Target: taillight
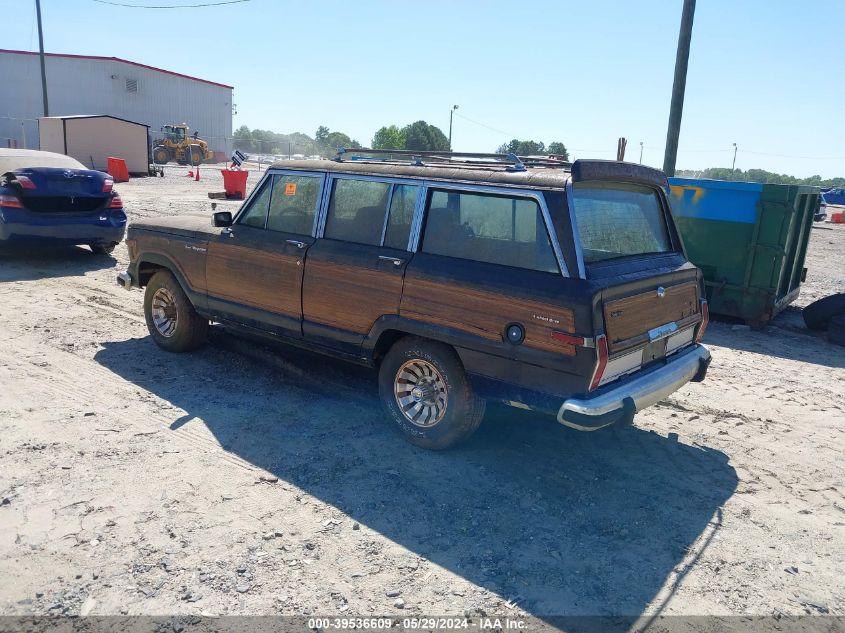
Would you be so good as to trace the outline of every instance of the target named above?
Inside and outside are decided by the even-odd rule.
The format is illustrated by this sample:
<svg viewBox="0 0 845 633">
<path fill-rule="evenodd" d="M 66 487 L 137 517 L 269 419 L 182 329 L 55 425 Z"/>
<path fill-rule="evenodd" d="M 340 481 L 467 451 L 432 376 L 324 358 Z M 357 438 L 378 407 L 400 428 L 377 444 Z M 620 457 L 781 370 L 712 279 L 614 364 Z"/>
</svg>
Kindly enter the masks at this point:
<svg viewBox="0 0 845 633">
<path fill-rule="evenodd" d="M 579 336 L 557 331 L 551 331 L 551 338 L 560 342 L 575 346 L 583 346 L 585 342 L 584 337 Z"/>
<path fill-rule="evenodd" d="M 103 182 L 102 188 L 102 192 L 104 193 L 108 193 L 112 191 L 114 182 L 112 179 L 105 179 Z"/>
<path fill-rule="evenodd" d="M 21 175 L 15 175 L 15 179 L 20 185 L 24 189 L 34 190 L 36 187 L 35 183 L 29 178 L 25 176 Z"/>
<path fill-rule="evenodd" d="M 597 362 L 594 370 L 589 389 L 591 391 L 595 389 L 599 386 L 608 362 L 608 347 L 606 335 L 602 334 L 595 338 L 595 346 L 597 353 Z"/>
<path fill-rule="evenodd" d="M 109 203 L 109 208 L 114 209 L 119 208 L 123 208 L 123 203 L 121 198 L 119 194 L 115 193 L 111 200 L 110 205 Z"/>
<path fill-rule="evenodd" d="M 696 343 L 700 343 L 704 336 L 709 323 L 709 308 L 707 300 L 702 299 L 700 303 L 700 307 L 702 319 L 698 327 L 698 330 L 696 336 Z"/>
<path fill-rule="evenodd" d="M 8 195 L 0 195 L 0 207 L 13 208 L 23 208 L 23 205 L 17 197 Z"/>
</svg>

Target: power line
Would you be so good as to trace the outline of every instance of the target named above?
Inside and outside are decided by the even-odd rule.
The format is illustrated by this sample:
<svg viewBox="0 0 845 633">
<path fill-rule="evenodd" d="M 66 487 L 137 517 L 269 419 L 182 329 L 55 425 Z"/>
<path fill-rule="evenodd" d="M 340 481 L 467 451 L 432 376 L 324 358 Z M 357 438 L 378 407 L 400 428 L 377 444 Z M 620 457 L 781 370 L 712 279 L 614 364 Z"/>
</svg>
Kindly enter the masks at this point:
<svg viewBox="0 0 845 633">
<path fill-rule="evenodd" d="M 228 5 L 247 2 L 251 0 L 221 0 L 216 2 L 212 2 L 195 4 L 161 5 L 142 5 L 123 3 L 106 0 L 92 0 L 95 2 L 108 5 L 130 8 L 149 9 L 166 9 L 189 8 L 214 7 L 215 6 Z"/>
<path fill-rule="evenodd" d="M 456 111 L 454 112 L 455 116 L 495 132 L 506 136 L 512 138 L 517 138 L 517 136 L 510 133 L 493 127 L 488 125 L 465 116 Z"/>
</svg>

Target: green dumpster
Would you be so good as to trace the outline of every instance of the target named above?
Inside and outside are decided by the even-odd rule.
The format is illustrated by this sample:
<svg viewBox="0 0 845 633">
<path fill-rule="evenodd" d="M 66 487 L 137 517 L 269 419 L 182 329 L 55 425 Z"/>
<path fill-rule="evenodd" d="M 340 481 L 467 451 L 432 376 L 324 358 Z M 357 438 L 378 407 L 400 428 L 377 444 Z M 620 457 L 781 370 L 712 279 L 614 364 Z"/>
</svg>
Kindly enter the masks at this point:
<svg viewBox="0 0 845 633">
<path fill-rule="evenodd" d="M 814 214 L 818 206 L 819 191 L 816 187 L 736 182 L 701 179 L 670 178 L 670 199 L 673 213 L 690 260 L 703 271 L 710 313 L 740 318 L 750 325 L 760 325 L 768 321 L 796 298 L 806 275 L 804 264 Z"/>
</svg>

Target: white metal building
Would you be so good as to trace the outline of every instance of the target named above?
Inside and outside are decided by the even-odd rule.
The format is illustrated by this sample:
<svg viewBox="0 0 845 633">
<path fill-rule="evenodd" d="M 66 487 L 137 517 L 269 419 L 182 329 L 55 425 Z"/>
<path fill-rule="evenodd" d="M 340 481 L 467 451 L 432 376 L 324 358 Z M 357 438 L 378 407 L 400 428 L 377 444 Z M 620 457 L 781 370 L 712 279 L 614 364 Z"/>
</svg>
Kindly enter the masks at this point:
<svg viewBox="0 0 845 633">
<path fill-rule="evenodd" d="M 186 123 L 209 143 L 209 148 L 228 157 L 232 148 L 232 86 L 198 78 L 118 58 L 47 53 L 45 57 L 49 112 L 50 116 L 87 115 L 108 115 L 148 125 L 154 137 L 164 124 Z M 38 149 L 39 136 L 37 119 L 43 115 L 40 63 L 38 52 L 0 49 L 0 112 L 0 146 L 15 145 L 20 148 Z"/>
</svg>

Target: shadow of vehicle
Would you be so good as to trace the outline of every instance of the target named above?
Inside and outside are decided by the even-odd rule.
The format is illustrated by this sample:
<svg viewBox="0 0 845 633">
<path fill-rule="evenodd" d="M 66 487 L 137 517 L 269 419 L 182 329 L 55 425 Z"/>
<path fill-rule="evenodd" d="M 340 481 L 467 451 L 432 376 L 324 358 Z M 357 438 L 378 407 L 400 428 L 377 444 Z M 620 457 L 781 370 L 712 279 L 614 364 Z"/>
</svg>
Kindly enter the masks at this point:
<svg viewBox="0 0 845 633">
<path fill-rule="evenodd" d="M 704 343 L 739 350 L 840 369 L 845 367 L 845 350 L 829 344 L 826 340 L 824 331 L 814 332 L 806 328 L 801 315 L 801 308 L 791 306 L 776 316 L 763 330 L 754 330 L 746 327 L 739 322 L 727 320 L 712 321 L 703 340 Z"/>
<path fill-rule="evenodd" d="M 88 272 L 114 267 L 117 261 L 112 256 L 92 253 L 87 247 L 73 246 L 16 245 L 0 244 L 0 283 L 10 281 L 24 281 L 55 277 L 80 276 Z"/>
<path fill-rule="evenodd" d="M 215 326 L 211 345 L 195 355 L 170 355 L 157 349 L 149 338 L 107 342 L 94 358 L 104 367 L 188 412 L 172 421 L 171 430 L 200 418 L 226 450 L 298 487 L 412 552 L 512 602 L 533 615 L 637 615 L 685 570 L 719 527 L 719 510 L 736 488 L 737 476 L 724 453 L 635 427 L 613 428 L 595 433 L 576 433 L 547 419 L 509 408 L 492 407 L 477 434 L 463 447 L 440 453 L 418 449 L 402 441 L 390 427 L 377 399 L 375 373 L 298 350 L 276 353 L 249 341 L 223 335 Z M 638 422 L 648 425 L 648 412 Z"/>
</svg>

